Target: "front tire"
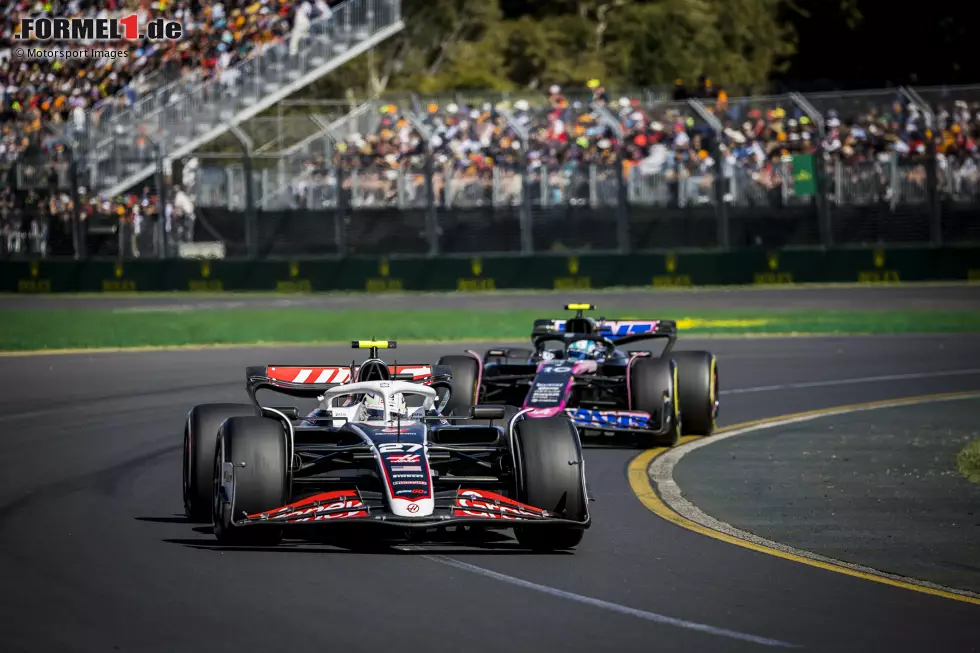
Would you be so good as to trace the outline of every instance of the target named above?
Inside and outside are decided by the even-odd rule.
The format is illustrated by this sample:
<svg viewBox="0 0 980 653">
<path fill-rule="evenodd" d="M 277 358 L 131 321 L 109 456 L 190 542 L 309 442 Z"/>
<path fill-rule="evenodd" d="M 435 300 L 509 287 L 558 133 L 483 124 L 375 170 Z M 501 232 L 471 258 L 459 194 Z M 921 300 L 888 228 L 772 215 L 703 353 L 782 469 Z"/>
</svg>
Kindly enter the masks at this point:
<svg viewBox="0 0 980 653">
<path fill-rule="evenodd" d="M 515 425 L 514 444 L 516 457 L 519 462 L 517 499 L 526 504 L 563 515 L 567 520 L 584 521 L 588 518 L 587 497 L 583 471 L 584 463 L 579 435 L 573 424 L 563 416 L 519 421 Z M 584 529 L 561 525 L 515 527 L 515 536 L 522 545 L 537 551 L 563 550 L 572 549 L 580 543 L 584 535 Z"/>
<path fill-rule="evenodd" d="M 671 355 L 678 367 L 678 383 L 677 390 L 685 435 L 709 436 L 715 431 L 718 406 L 718 380 L 717 363 L 713 354 L 707 351 L 691 351 L 687 352 L 676 352 Z"/>
<path fill-rule="evenodd" d="M 449 399 L 442 413 L 447 416 L 468 416 L 470 407 L 478 403 L 478 388 L 480 372 L 480 363 L 475 357 L 466 355 L 447 355 L 440 358 L 437 365 L 450 367 L 452 379 Z"/>
<path fill-rule="evenodd" d="M 193 521 L 205 523 L 211 519 L 212 486 L 215 451 L 219 428 L 227 418 L 239 416 L 255 416 L 259 414 L 257 408 L 250 404 L 219 403 L 195 406 L 188 415 L 184 431 L 183 458 L 183 499 L 186 516 Z"/>
<path fill-rule="evenodd" d="M 282 540 L 282 528 L 266 525 L 237 527 L 232 522 L 248 515 L 279 508 L 287 503 L 289 492 L 287 477 L 287 453 L 286 434 L 281 424 L 274 420 L 258 417 L 234 417 L 227 420 L 220 429 L 214 467 L 213 516 L 214 534 L 221 543 L 231 545 L 273 546 Z M 222 488 L 223 463 L 232 463 L 234 467 L 234 497 L 226 497 Z M 226 502 L 233 499 L 234 506 Z M 232 508 L 235 512 L 233 521 Z"/>
<path fill-rule="evenodd" d="M 648 358 L 640 358 L 634 362 L 629 371 L 630 377 L 631 401 L 630 409 L 651 414 L 653 423 L 668 424 L 667 430 L 659 436 L 651 436 L 651 445 L 670 447 L 675 446 L 679 441 L 681 433 L 681 412 L 677 390 L 679 380 L 677 365 L 671 360 Z M 669 396 L 665 403 L 664 392 Z"/>
</svg>

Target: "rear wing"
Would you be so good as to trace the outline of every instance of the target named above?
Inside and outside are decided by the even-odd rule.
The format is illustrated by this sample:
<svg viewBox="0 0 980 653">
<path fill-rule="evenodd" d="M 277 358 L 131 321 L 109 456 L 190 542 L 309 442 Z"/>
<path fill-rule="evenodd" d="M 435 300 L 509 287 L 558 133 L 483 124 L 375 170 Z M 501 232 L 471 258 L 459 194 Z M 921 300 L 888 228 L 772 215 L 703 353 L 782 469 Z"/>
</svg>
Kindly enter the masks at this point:
<svg viewBox="0 0 980 653">
<path fill-rule="evenodd" d="M 586 318 L 593 322 L 595 333 L 590 335 L 601 335 L 618 344 L 651 338 L 676 338 L 677 332 L 676 320 L 622 320 L 601 318 L 597 320 Z M 534 321 L 531 338 L 548 335 L 563 336 L 566 332 L 566 325 L 569 320 L 557 319 L 539 319 Z"/>
<path fill-rule="evenodd" d="M 298 397 L 316 397 L 331 388 L 353 382 L 361 365 L 350 365 L 287 365 L 249 366 L 246 371 L 246 381 L 249 392 L 254 396 L 255 391 L 263 388 Z M 409 381 L 430 385 L 435 382 L 449 379 L 451 371 L 451 367 L 425 364 L 388 365 L 392 380 Z"/>
</svg>

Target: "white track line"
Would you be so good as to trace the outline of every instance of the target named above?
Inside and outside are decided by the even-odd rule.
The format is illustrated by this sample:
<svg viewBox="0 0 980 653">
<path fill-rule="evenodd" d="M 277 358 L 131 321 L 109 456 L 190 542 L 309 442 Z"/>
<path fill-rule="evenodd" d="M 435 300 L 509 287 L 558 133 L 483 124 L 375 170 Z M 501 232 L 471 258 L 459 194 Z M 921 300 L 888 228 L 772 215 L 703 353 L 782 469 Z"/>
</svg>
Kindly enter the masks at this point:
<svg viewBox="0 0 980 653">
<path fill-rule="evenodd" d="M 689 621 L 637 609 L 531 582 L 440 555 L 424 555 L 426 559 L 503 582 L 568 600 L 662 624 L 772 647 L 795 648 L 800 646 L 777 640 Z"/>
<path fill-rule="evenodd" d="M 786 390 L 836 386 L 877 382 L 886 382 L 930 378 L 976 375 L 980 374 L 980 368 L 970 369 L 885 375 L 835 380 L 791 383 L 776 385 L 764 386 L 736 389 L 723 390 L 718 394 L 725 395 L 743 394 Z"/>
<path fill-rule="evenodd" d="M 936 403 L 980 398 L 980 392 L 967 395 L 935 398 L 924 397 L 921 401 L 897 399 L 892 403 L 847 408 L 810 415 L 803 415 L 758 425 L 754 425 L 692 441 L 667 451 L 656 457 L 648 470 L 648 474 L 663 502 L 678 514 L 700 525 L 736 538 L 790 554 L 909 584 L 974 598 L 980 598 L 980 594 L 882 571 L 869 567 L 843 561 L 769 540 L 744 531 L 708 515 L 683 496 L 680 488 L 673 477 L 673 469 L 687 454 L 698 449 L 726 439 L 754 432 L 830 417 L 860 412 L 928 403 Z"/>
</svg>

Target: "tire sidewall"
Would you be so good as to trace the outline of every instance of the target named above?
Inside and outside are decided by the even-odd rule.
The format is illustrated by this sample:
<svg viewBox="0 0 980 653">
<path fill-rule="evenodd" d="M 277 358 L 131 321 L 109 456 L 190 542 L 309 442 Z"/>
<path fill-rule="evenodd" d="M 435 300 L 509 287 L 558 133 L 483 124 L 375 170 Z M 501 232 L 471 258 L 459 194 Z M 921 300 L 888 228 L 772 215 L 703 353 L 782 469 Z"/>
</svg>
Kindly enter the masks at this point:
<svg viewBox="0 0 980 653">
<path fill-rule="evenodd" d="M 656 436 L 655 443 L 662 446 L 672 446 L 678 442 L 681 434 L 683 413 L 680 409 L 679 397 L 677 392 L 678 368 L 673 359 L 641 358 L 634 362 L 629 371 L 631 388 L 631 397 L 629 409 L 654 415 L 659 415 L 661 426 L 670 417 L 670 428 L 662 435 Z M 668 391 L 670 399 L 669 405 L 670 415 L 663 414 L 666 407 L 663 398 L 663 391 Z"/>
<path fill-rule="evenodd" d="M 214 459 L 219 429 L 227 418 L 237 416 L 254 416 L 259 414 L 257 407 L 251 404 L 205 404 L 194 407 L 189 413 L 185 422 L 182 464 L 182 490 L 185 512 L 189 518 L 206 521 L 210 511 Z"/>
<path fill-rule="evenodd" d="M 676 352 L 673 357 L 679 368 L 678 394 L 680 398 L 680 409 L 685 421 L 684 434 L 708 436 L 715 431 L 718 408 L 718 392 L 719 388 L 717 362 L 716 357 L 710 352 L 704 351 Z"/>
<path fill-rule="evenodd" d="M 448 355 L 440 358 L 437 365 L 450 367 L 452 376 L 451 385 L 451 395 L 444 411 L 445 415 L 466 416 L 470 407 L 477 404 L 479 390 L 478 383 L 481 362 L 475 356 L 465 355 Z"/>
<path fill-rule="evenodd" d="M 551 511 L 555 510 L 555 505 L 539 505 L 556 501 L 562 492 L 567 492 L 566 514 L 568 519 L 583 521 L 588 517 L 587 498 L 584 476 L 584 458 L 578 432 L 568 419 L 561 417 L 520 420 L 515 424 L 514 443 L 518 476 L 517 493 L 518 500 L 538 508 Z M 547 483 L 556 481 L 556 477 L 561 477 L 560 487 L 547 487 Z M 547 448 L 550 443 L 554 448 L 555 454 L 550 454 Z M 569 456 L 574 456 L 575 464 L 569 464 Z"/>
<path fill-rule="evenodd" d="M 214 457 L 212 489 L 212 524 L 216 536 L 221 540 L 237 543 L 268 540 L 271 534 L 275 540 L 276 530 L 269 525 L 242 529 L 234 526 L 232 510 L 250 514 L 279 507 L 288 501 L 290 490 L 289 484 L 287 435 L 278 420 L 259 417 L 234 417 L 225 421 L 220 429 Z M 223 463 L 235 462 L 235 480 L 230 501 L 225 503 L 222 490 Z M 274 460 L 259 460 L 259 455 L 277 458 Z M 258 498 L 259 503 L 270 505 L 254 505 Z"/>
</svg>

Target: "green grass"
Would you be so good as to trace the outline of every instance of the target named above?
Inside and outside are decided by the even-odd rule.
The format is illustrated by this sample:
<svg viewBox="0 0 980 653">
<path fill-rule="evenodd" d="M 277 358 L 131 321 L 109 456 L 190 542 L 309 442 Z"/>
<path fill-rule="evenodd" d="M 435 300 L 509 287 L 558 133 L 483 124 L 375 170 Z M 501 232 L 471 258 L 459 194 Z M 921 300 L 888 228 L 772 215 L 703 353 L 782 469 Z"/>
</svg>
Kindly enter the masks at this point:
<svg viewBox="0 0 980 653">
<path fill-rule="evenodd" d="M 980 484 L 980 440 L 975 440 L 962 449 L 957 456 L 957 465 L 959 470 L 966 479 L 973 483 Z"/>
<path fill-rule="evenodd" d="M 567 317 L 561 312 L 544 307 L 539 311 L 455 311 L 333 310 L 298 308 L 250 310 L 198 310 L 178 312 L 121 310 L 113 312 L 101 310 L 11 310 L 0 312 L 0 351 L 77 348 L 198 345 L 221 344 L 325 342 L 367 338 L 414 340 L 451 340 L 460 339 L 527 340 L 533 319 L 544 317 Z M 893 312 L 737 311 L 706 310 L 695 313 L 665 310 L 652 317 L 679 320 L 682 335 L 753 334 L 794 334 L 980 332 L 980 311 L 897 311 Z"/>
</svg>

